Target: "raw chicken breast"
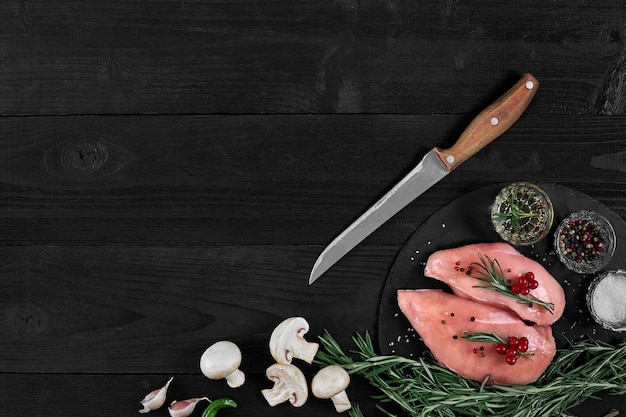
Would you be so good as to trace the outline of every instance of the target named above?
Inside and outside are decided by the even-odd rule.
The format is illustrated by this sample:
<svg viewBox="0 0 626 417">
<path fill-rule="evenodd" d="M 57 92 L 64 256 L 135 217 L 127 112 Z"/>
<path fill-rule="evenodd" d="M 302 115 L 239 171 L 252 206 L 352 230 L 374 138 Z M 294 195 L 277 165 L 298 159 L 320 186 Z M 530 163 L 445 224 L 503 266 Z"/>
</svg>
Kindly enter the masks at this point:
<svg viewBox="0 0 626 417">
<path fill-rule="evenodd" d="M 438 290 L 399 290 L 397 294 L 399 307 L 437 360 L 450 369 L 465 378 L 482 382 L 489 375 L 488 383 L 515 385 L 529 384 L 538 379 L 550 364 L 556 352 L 556 346 L 550 326 L 526 325 L 519 317 L 509 310 L 477 302 Z M 463 336 L 472 333 L 496 333 L 506 340 L 511 336 L 528 338 L 529 344 L 528 352 L 533 354 L 529 357 L 520 356 L 514 365 L 506 364 L 506 355 L 496 353 L 495 343 L 467 341 Z"/>
<path fill-rule="evenodd" d="M 565 297 L 563 289 L 557 280 L 541 265 L 535 261 L 524 256 L 507 243 L 484 243 L 464 246 L 456 248 L 437 251 L 429 257 L 424 271 L 424 275 L 441 281 L 449 285 L 455 294 L 466 298 L 470 298 L 476 301 L 510 309 L 523 319 L 541 325 L 547 325 L 556 322 L 563 314 L 565 307 Z M 553 303 L 554 308 L 552 313 L 540 305 L 535 304 L 531 305 L 519 303 L 517 299 L 510 297 L 492 289 L 476 288 L 476 286 L 486 286 L 485 282 L 475 278 L 480 270 L 472 263 L 480 263 L 479 253 L 485 259 L 497 260 L 507 280 L 511 280 L 512 285 L 518 283 L 519 277 L 530 271 L 534 273 L 535 280 L 539 283 L 539 287 L 530 291 L 530 296 L 545 302 Z"/>
</svg>

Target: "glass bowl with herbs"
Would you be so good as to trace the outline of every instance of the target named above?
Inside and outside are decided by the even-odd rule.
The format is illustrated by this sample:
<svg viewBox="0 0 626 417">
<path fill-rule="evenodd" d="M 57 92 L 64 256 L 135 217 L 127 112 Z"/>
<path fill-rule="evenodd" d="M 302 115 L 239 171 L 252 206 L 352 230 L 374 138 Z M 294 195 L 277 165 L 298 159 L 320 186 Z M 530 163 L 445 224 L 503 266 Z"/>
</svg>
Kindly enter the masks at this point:
<svg viewBox="0 0 626 417">
<path fill-rule="evenodd" d="M 529 182 L 521 181 L 510 184 L 503 188 L 496 196 L 491 207 L 491 218 L 493 226 L 502 239 L 514 245 L 525 246 L 535 244 L 547 236 L 552 226 L 554 215 L 553 205 L 547 193 L 537 185 Z"/>
<path fill-rule="evenodd" d="M 583 210 L 569 215 L 561 222 L 554 235 L 554 248 L 559 259 L 568 269 L 581 274 L 590 274 L 598 271 L 608 265 L 615 251 L 616 239 L 614 230 L 610 222 L 603 216 L 596 212 Z"/>
</svg>

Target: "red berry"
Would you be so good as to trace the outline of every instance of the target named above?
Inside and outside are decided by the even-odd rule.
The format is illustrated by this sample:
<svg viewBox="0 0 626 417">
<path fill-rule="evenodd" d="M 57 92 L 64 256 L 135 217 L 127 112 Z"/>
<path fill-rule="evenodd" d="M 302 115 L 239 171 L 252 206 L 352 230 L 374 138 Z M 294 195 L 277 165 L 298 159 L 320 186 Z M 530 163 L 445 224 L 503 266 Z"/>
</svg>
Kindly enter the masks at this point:
<svg viewBox="0 0 626 417">
<path fill-rule="evenodd" d="M 520 291 L 520 294 L 524 296 L 525 296 L 529 295 L 530 291 L 530 288 L 528 287 L 522 287 Z"/>
<path fill-rule="evenodd" d="M 514 294 L 519 294 L 521 292 L 521 288 L 523 288 L 518 284 L 513 284 L 511 287 L 511 292 Z"/>
<path fill-rule="evenodd" d="M 517 361 L 517 356 L 515 355 L 507 355 L 505 361 L 506 359 L 506 363 L 510 365 L 515 365 L 515 364 Z"/>
<path fill-rule="evenodd" d="M 518 354 L 517 348 L 509 346 L 506 350 L 506 356 L 517 356 Z"/>
<path fill-rule="evenodd" d="M 534 273 L 530 271 L 525 274 L 525 278 L 529 281 L 531 281 L 535 279 Z"/>
<path fill-rule="evenodd" d="M 510 347 L 515 347 L 518 345 L 519 341 L 517 337 L 513 336 L 512 336 L 508 338 L 508 342 Z"/>
<path fill-rule="evenodd" d="M 507 348 L 507 346 L 503 343 L 497 343 L 495 347 L 497 353 L 500 354 L 506 354 Z"/>
<path fill-rule="evenodd" d="M 536 280 L 531 280 L 533 281 L 529 281 L 528 286 L 528 288 L 533 289 L 534 289 L 538 288 L 539 284 Z"/>
<path fill-rule="evenodd" d="M 523 287 L 528 285 L 528 281 L 526 277 L 525 276 L 521 276 L 519 279 L 519 285 Z"/>
<path fill-rule="evenodd" d="M 527 351 L 529 346 L 529 342 L 527 338 L 525 337 L 520 337 L 518 342 L 518 346 L 517 347 L 518 351 L 523 353 Z"/>
</svg>

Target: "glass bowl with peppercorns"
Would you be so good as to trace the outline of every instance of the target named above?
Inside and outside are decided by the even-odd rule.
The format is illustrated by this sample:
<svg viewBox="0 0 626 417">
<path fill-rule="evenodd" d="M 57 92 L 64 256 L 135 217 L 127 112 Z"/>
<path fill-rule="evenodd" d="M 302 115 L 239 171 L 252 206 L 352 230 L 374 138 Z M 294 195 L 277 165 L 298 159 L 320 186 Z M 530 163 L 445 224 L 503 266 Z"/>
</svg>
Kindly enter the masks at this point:
<svg viewBox="0 0 626 417">
<path fill-rule="evenodd" d="M 495 198 L 491 207 L 491 218 L 493 226 L 502 239 L 514 245 L 527 246 L 536 243 L 547 236 L 552 226 L 554 214 L 552 203 L 547 193 L 537 185 L 529 182 L 521 181 L 510 184 L 502 189 Z"/>
<path fill-rule="evenodd" d="M 605 267 L 611 259 L 615 250 L 615 233 L 611 224 L 604 216 L 592 211 L 583 210 L 569 215 L 561 222 L 554 235 L 554 248 L 559 259 L 568 269 L 581 274 L 588 274 L 596 272 Z"/>
</svg>

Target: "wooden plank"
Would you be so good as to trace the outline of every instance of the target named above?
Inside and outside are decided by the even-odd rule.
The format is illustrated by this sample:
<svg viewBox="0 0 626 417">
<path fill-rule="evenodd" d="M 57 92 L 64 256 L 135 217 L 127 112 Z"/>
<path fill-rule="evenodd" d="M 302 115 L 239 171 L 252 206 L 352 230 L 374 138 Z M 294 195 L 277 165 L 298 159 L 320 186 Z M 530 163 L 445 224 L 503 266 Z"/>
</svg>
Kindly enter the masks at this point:
<svg viewBox="0 0 626 417">
<path fill-rule="evenodd" d="M 625 36 L 626 10 L 624 4 L 599 5 L 591 1 L 569 4 L 536 0 L 503 7 L 499 1 L 481 2 L 481 8 L 450 1 L 420 2 L 402 0 L 387 4 L 380 2 L 286 1 L 260 2 L 232 1 L 83 1 L 74 6 L 62 0 L 38 1 L 10 0 L 0 4 L 0 115 L 112 114 L 315 113 L 474 113 L 477 99 L 493 93 L 494 97 L 524 71 L 533 72 L 542 83 L 543 96 L 537 97 L 534 112 L 552 114 L 624 113 L 626 106 L 623 84 L 626 68 L 622 40 Z"/>
<path fill-rule="evenodd" d="M 211 381 L 198 374 L 190 375 L 179 374 L 115 375 L 89 375 L 55 374 L 29 375 L 0 374 L 0 393 L 3 397 L 3 401 L 0 405 L 0 413 L 9 416 L 35 416 L 56 415 L 90 417 L 100 417 L 104 414 L 119 416 L 136 416 L 138 409 L 142 408 L 140 401 L 148 392 L 161 387 L 170 377 L 175 376 L 169 388 L 166 403 L 163 407 L 147 414 L 158 417 L 169 416 L 167 406 L 174 400 L 183 400 L 188 398 L 206 396 L 211 399 L 223 397 L 232 398 L 237 404 L 236 409 L 224 409 L 219 412 L 219 416 L 246 416 L 259 415 L 313 417 L 337 415 L 330 400 L 316 399 L 310 392 L 308 402 L 300 408 L 295 408 L 288 404 L 281 404 L 273 408 L 268 405 L 261 393 L 262 389 L 271 388 L 273 384 L 262 375 L 256 374 L 247 375 L 248 381 L 241 388 L 231 389 L 222 381 Z M 370 396 L 378 393 L 362 379 L 354 379 L 351 383 L 348 393 L 350 400 L 358 403 L 365 415 L 374 415 L 378 413 Z M 200 416 L 207 403 L 203 401 L 196 406 L 193 416 Z M 24 393 L 28 393 L 29 401 L 25 401 Z M 309 382 L 313 375 L 306 374 Z"/>
<path fill-rule="evenodd" d="M 254 246 L 200 247 L 195 248 L 103 246 L 94 247 L 48 246 L 4 247 L 0 267 L 0 279 L 3 289 L 0 304 L 0 365 L 3 373 L 156 373 L 197 374 L 199 358 L 205 349 L 217 340 L 231 340 L 239 345 L 246 359 L 244 367 L 248 372 L 261 373 L 273 362 L 268 347 L 270 334 L 276 325 L 289 316 L 302 316 L 309 320 L 311 327 L 308 337 L 312 342 L 327 329 L 342 343 L 349 344 L 354 331 L 375 333 L 380 296 L 389 267 L 395 258 L 400 246 L 362 247 L 340 263 L 318 285 L 308 286 L 308 275 L 320 248 L 307 246 Z"/>
<path fill-rule="evenodd" d="M 169 374 L 123 375 L 28 374 L 0 374 L 0 394 L 4 400 L 0 403 L 0 411 L 3 415 L 18 416 L 34 416 L 57 415 L 89 417 L 102 417 L 103 414 L 121 416 L 137 415 L 137 410 L 141 407 L 139 402 L 145 394 L 159 387 L 173 375 Z M 230 389 L 220 381 L 210 381 L 199 375 L 175 375 L 170 386 L 165 407 L 147 414 L 157 416 L 167 416 L 166 406 L 173 400 L 181 400 L 196 396 L 207 396 L 211 398 L 230 397 L 238 403 L 235 410 L 225 409 L 219 412 L 220 416 L 242 416 L 259 415 L 312 417 L 337 415 L 328 400 L 320 400 L 311 396 L 304 406 L 296 409 L 286 403 L 273 408 L 269 407 L 260 393 L 261 389 L 270 388 L 272 384 L 261 375 L 250 374 L 248 383 L 237 389 Z M 369 398 L 379 393 L 360 377 L 353 378 L 347 392 L 351 401 L 358 403 L 365 416 L 381 415 L 375 407 L 376 402 Z M 573 409 L 573 415 L 592 417 L 603 417 L 613 409 L 620 407 L 620 397 L 601 395 L 599 400 L 591 400 Z M 385 402 L 384 407 L 400 416 L 405 414 Z M 199 415 L 206 405 L 203 401 L 197 407 L 193 415 Z M 24 393 L 28 393 L 29 401 L 25 401 Z"/>
<path fill-rule="evenodd" d="M 260 391 L 273 385 L 264 377 L 264 370 L 273 363 L 267 345 L 272 328 L 286 317 L 299 314 L 310 319 L 311 328 L 306 337 L 312 341 L 327 328 L 345 349 L 354 348 L 350 338 L 355 331 L 376 333 L 377 306 L 387 270 L 399 247 L 359 247 L 312 287 L 307 285 L 308 269 L 313 261 L 315 248 L 294 246 L 182 248 L 108 247 L 31 247 L 3 248 L 0 275 L 4 295 L 0 303 L 0 390 L 2 415 L 36 415 L 101 416 L 103 412 L 118 415 L 133 415 L 139 407 L 138 400 L 171 377 L 175 378 L 168 395 L 168 402 L 198 396 L 231 397 L 238 402 L 238 416 L 268 410 Z M 233 340 L 240 346 L 244 359 L 241 369 L 246 373 L 247 383 L 241 388 L 230 390 L 223 381 L 209 381 L 200 374 L 198 362 L 203 350 L 217 340 Z M 348 392 L 352 400 L 359 403 L 366 415 L 376 415 L 374 403 L 369 397 L 377 392 L 363 379 L 355 376 Z M 602 396 L 604 400 L 588 402 L 577 408 L 581 415 L 601 417 L 600 411 L 623 406 L 623 398 Z M 330 415 L 329 403 L 311 398 L 307 405 L 296 412 L 301 416 Z M 274 416 L 293 416 L 293 409 L 286 405 L 271 410 Z M 298 365 L 310 380 L 318 368 L 299 361 Z M 163 409 L 154 415 L 167 415 Z"/>
<path fill-rule="evenodd" d="M 234 244 L 325 244 L 410 170 L 427 150 L 435 146 L 449 146 L 470 120 L 468 116 L 338 115 L 316 116 L 266 115 L 262 116 L 113 117 L 34 117 L 0 118 L 2 164 L 0 168 L 0 242 L 4 244 L 48 244 L 211 245 Z M 623 193 L 626 180 L 625 143 L 626 117 L 539 116 L 525 115 L 512 129 L 379 229 L 368 243 L 396 244 L 405 240 L 430 214 L 449 202 L 481 186 L 524 179 L 560 183 L 587 194 L 612 208 L 619 216 L 626 217 Z M 566 148 L 569 160 L 562 160 Z M 485 176 L 487 165 L 492 175 Z"/>
</svg>

